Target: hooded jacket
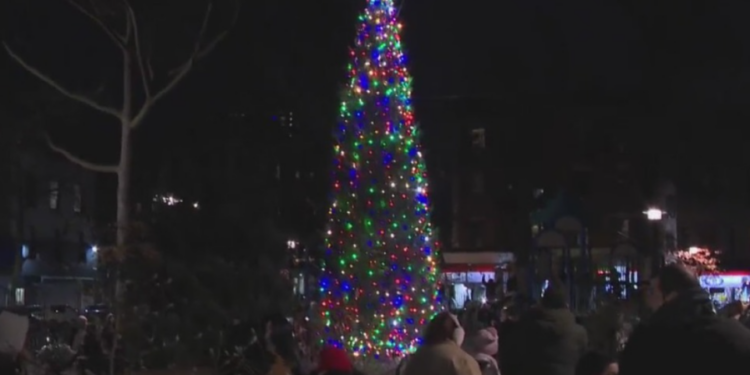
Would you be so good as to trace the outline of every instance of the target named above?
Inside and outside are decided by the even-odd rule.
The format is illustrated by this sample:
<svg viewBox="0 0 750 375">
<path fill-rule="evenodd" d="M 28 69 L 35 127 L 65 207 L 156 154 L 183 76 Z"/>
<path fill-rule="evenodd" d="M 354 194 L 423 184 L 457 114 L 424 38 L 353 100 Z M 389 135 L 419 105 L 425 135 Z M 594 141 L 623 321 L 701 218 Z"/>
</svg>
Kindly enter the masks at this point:
<svg viewBox="0 0 750 375">
<path fill-rule="evenodd" d="M 453 340 L 447 340 L 441 343 L 432 345 L 425 345 L 419 348 L 416 353 L 410 356 L 407 363 L 404 367 L 402 374 L 407 375 L 482 375 L 477 361 L 463 350 Z"/>
<path fill-rule="evenodd" d="M 574 375 L 577 361 L 586 351 L 588 344 L 588 337 L 584 328 L 576 323 L 575 316 L 566 308 L 553 309 L 549 308 L 536 308 L 529 311 L 522 319 L 516 333 L 518 345 L 515 352 L 519 362 L 517 367 L 519 374 L 528 375 Z"/>
<path fill-rule="evenodd" d="M 651 317 L 636 328 L 625 346 L 619 362 L 620 375 L 662 375 L 667 373 L 685 375 L 730 374 L 747 367 L 750 362 L 750 331 L 735 320 L 717 316 L 707 293 L 698 287 L 681 293 L 658 309 Z"/>
<path fill-rule="evenodd" d="M 498 334 L 495 328 L 490 327 L 481 330 L 471 337 L 463 346 L 464 350 L 475 358 L 479 364 L 483 375 L 500 375 L 499 367 L 495 357 L 498 352 Z"/>
</svg>

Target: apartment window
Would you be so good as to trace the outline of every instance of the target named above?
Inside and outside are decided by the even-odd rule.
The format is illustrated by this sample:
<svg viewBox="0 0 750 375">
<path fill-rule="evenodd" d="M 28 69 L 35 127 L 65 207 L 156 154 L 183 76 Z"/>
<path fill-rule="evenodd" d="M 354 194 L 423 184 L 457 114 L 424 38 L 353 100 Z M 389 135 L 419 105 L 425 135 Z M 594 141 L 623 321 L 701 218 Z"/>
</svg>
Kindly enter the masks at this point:
<svg viewBox="0 0 750 375">
<path fill-rule="evenodd" d="M 37 204 L 37 191 L 38 193 L 37 179 L 32 175 L 27 175 L 25 178 L 25 187 L 24 191 L 25 197 L 25 204 L 27 208 L 35 208 Z"/>
<path fill-rule="evenodd" d="M 51 210 L 57 210 L 59 207 L 59 197 L 60 193 L 59 189 L 60 187 L 58 181 L 51 181 L 49 184 L 49 206 Z"/>
<path fill-rule="evenodd" d="M 475 193 L 483 193 L 484 191 L 484 177 L 482 173 L 480 172 L 475 172 L 473 176 L 472 183 L 472 191 Z"/>
<path fill-rule="evenodd" d="M 25 305 L 25 289 L 23 288 L 16 288 L 15 291 L 15 301 L 17 305 Z"/>
<path fill-rule="evenodd" d="M 485 128 L 477 128 L 477 129 L 473 129 L 471 132 L 472 143 L 472 147 L 476 149 L 484 149 L 486 146 Z"/>
<path fill-rule="evenodd" d="M 73 211 L 76 213 L 81 213 L 82 211 L 82 207 L 83 203 L 82 198 L 82 190 L 80 185 L 76 184 L 74 185 L 73 186 Z"/>
</svg>

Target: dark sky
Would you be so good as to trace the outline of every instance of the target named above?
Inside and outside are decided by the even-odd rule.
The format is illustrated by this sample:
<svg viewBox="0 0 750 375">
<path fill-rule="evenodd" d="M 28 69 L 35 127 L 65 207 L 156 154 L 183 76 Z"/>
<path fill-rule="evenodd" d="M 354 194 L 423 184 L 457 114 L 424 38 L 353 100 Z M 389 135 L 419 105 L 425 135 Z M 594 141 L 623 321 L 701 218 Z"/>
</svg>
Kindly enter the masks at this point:
<svg viewBox="0 0 750 375">
<path fill-rule="evenodd" d="M 666 140 L 684 139 L 687 149 L 705 143 L 721 150 L 742 148 L 740 132 L 748 119 L 750 71 L 750 26 L 743 16 L 750 13 L 750 5 L 740 0 L 518 0 L 492 1 L 402 0 L 406 45 L 414 77 L 417 114 L 428 133 L 442 134 L 446 112 L 456 108 L 445 105 L 444 97 L 461 96 L 469 98 L 463 113 L 450 115 L 483 118 L 493 126 L 523 129 L 541 127 L 564 132 L 559 124 L 589 123 L 588 127 L 629 127 L 662 145 Z M 347 48 L 354 37 L 355 16 L 364 2 L 348 0 L 305 1 L 297 0 L 244 1 L 239 21 L 228 39 L 192 72 L 191 76 L 158 109 L 139 133 L 139 147 L 159 152 L 206 123 L 208 117 L 242 106 L 261 108 L 277 105 L 293 107 L 316 135 L 322 153 L 327 153 Z M 118 55 L 94 26 L 63 3 L 11 1 L 3 38 L 16 45 L 19 51 L 81 91 L 100 90 L 106 100 L 117 100 Z M 133 1 L 142 12 L 145 33 L 158 36 L 153 47 L 158 67 L 172 67 L 188 52 L 190 32 L 198 25 L 200 7 L 187 7 L 184 1 L 168 0 L 158 3 Z M 67 140 L 81 153 L 112 154 L 116 147 L 116 126 L 106 124 L 109 120 L 90 113 L 55 121 L 55 126 L 87 133 L 85 143 L 77 136 Z M 20 98 L 42 86 L 1 58 L 4 94 Z M 226 8 L 220 6 L 213 27 L 218 30 L 226 17 Z M 89 139 L 99 140 L 93 148 Z"/>
</svg>

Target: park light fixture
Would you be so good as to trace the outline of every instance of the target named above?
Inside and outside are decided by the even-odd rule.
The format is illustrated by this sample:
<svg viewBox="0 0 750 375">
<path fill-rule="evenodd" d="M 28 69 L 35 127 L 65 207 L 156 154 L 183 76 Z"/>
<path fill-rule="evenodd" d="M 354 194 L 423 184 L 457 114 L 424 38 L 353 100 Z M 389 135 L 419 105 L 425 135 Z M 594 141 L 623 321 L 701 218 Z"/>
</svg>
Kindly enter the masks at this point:
<svg viewBox="0 0 750 375">
<path fill-rule="evenodd" d="M 666 213 L 660 209 L 656 208 L 650 208 L 643 212 L 647 217 L 648 220 L 653 221 L 657 221 L 661 220 Z"/>
</svg>

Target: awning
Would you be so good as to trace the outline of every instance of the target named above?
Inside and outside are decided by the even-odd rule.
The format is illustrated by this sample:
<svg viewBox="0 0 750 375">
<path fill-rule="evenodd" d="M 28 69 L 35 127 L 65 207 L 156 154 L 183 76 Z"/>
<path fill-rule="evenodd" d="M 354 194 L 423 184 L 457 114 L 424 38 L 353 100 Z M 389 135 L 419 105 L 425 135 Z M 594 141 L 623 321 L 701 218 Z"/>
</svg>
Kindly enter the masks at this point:
<svg viewBox="0 0 750 375">
<path fill-rule="evenodd" d="M 499 265 L 493 264 L 447 264 L 442 267 L 442 273 L 453 273 L 476 272 L 494 272 Z"/>
<path fill-rule="evenodd" d="M 495 252 L 445 252 L 443 254 L 444 268 L 450 265 L 492 265 L 493 268 L 504 263 L 512 262 L 514 259 L 513 253 Z"/>
</svg>

